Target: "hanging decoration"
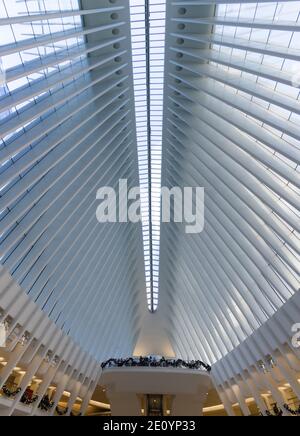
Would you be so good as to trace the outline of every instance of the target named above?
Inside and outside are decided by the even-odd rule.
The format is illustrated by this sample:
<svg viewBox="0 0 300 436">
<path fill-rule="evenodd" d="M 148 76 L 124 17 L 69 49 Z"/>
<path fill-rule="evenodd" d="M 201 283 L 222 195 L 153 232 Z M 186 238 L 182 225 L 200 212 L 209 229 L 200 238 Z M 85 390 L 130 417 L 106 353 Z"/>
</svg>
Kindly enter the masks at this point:
<svg viewBox="0 0 300 436">
<path fill-rule="evenodd" d="M 5 384 L 2 389 L 3 394 L 7 397 L 9 398 L 14 397 L 21 392 L 21 388 L 18 388 L 14 391 L 10 391 Z"/>
<path fill-rule="evenodd" d="M 133 358 L 131 357 L 126 359 L 111 359 L 101 364 L 102 369 L 109 367 L 135 367 L 133 366 L 142 367 L 169 367 L 181 369 L 204 370 L 211 372 L 211 366 L 199 360 L 195 361 L 185 361 L 181 359 L 176 360 L 174 359 L 165 359 L 163 356 L 160 360 L 154 357 L 147 357 Z"/>
<path fill-rule="evenodd" d="M 44 395 L 42 399 L 39 404 L 38 408 L 42 410 L 43 411 L 48 411 L 52 409 L 54 405 L 54 402 L 50 401 L 49 397 L 48 395 Z"/>
<path fill-rule="evenodd" d="M 82 413 L 74 414 L 72 411 L 70 415 L 71 416 L 82 416 Z"/>
<path fill-rule="evenodd" d="M 67 414 L 69 409 L 68 408 L 68 407 L 64 409 L 61 409 L 57 406 L 55 410 L 56 410 L 56 412 L 59 416 L 63 416 Z"/>
<path fill-rule="evenodd" d="M 299 409 L 293 410 L 295 409 L 290 408 L 288 404 L 284 404 L 284 408 L 290 413 L 295 416 L 300 416 L 300 404 L 298 408 Z"/>
<path fill-rule="evenodd" d="M 30 397 L 25 393 L 27 392 L 25 392 L 22 397 L 20 401 L 22 403 L 26 405 L 30 405 L 35 403 L 38 399 L 39 398 L 38 395 L 33 395 L 35 396 Z"/>
</svg>

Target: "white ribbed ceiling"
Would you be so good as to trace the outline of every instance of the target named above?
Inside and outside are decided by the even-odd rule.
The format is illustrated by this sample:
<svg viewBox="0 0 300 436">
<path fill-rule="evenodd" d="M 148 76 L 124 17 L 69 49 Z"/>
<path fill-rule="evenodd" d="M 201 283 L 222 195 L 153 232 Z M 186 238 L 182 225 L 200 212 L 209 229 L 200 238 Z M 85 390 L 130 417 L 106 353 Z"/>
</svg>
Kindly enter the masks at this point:
<svg viewBox="0 0 300 436">
<path fill-rule="evenodd" d="M 299 88 L 300 84 L 299 1 L 261 2 L 174 0 L 149 2 L 150 16 L 145 15 L 145 2 L 138 0 L 39 0 L 23 1 L 0 0 L 1 70 L 5 71 L 5 81 L 0 90 L 0 162 L 0 260 L 29 296 L 66 332 L 97 358 L 132 354 L 147 307 L 162 319 L 175 353 L 184 358 L 197 358 L 213 363 L 232 350 L 260 326 L 299 289 L 300 214 L 299 199 L 300 121 Z M 199 186 L 205 188 L 205 229 L 200 235 L 185 235 L 183 224 L 160 224 L 159 185 L 168 186 Z M 117 187 L 120 179 L 128 179 L 130 185 L 144 187 L 142 200 L 143 226 L 132 224 L 99 224 L 96 219 L 96 191 L 101 186 Z"/>
<path fill-rule="evenodd" d="M 145 292 L 141 227 L 131 224 L 99 224 L 96 219 L 96 192 L 102 186 L 118 187 L 119 179 L 128 179 L 129 185 L 138 186 L 138 174 L 131 60 L 131 49 L 128 2 L 121 1 L 65 0 L 0 1 L 2 69 L 6 70 L 6 84 L 2 87 L 0 135 L 2 139 L 0 152 L 1 168 L 0 180 L 1 190 L 0 253 L 1 261 L 28 294 L 57 324 L 87 350 L 99 358 L 131 354 L 138 330 L 140 292 Z"/>
<path fill-rule="evenodd" d="M 299 189 L 300 133 L 299 74 L 300 70 L 299 21 L 300 1 L 276 2 L 197 1 L 170 1 L 167 31 L 167 67 L 163 151 L 163 183 L 169 186 L 205 186 L 205 230 L 197 236 L 184 234 L 184 227 L 178 224 L 163 225 L 161 248 L 161 287 L 164 291 L 164 310 L 168 315 L 168 325 L 176 354 L 187 356 L 202 355 L 208 362 L 214 362 L 232 350 L 260 326 L 299 289 L 300 214 Z"/>
</svg>

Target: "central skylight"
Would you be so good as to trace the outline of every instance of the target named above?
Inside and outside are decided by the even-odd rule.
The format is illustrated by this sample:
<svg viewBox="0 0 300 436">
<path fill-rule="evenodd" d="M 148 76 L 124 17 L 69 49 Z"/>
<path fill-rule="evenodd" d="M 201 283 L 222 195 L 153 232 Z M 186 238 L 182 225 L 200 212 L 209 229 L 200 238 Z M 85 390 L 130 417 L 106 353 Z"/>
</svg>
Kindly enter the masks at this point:
<svg viewBox="0 0 300 436">
<path fill-rule="evenodd" d="M 130 0 L 133 68 L 138 156 L 141 193 L 141 204 L 144 250 L 147 297 L 148 307 L 151 312 L 156 312 L 158 305 L 159 283 L 160 233 L 161 198 L 160 199 L 161 181 L 162 142 L 163 102 L 164 78 L 165 41 L 166 0 Z"/>
</svg>

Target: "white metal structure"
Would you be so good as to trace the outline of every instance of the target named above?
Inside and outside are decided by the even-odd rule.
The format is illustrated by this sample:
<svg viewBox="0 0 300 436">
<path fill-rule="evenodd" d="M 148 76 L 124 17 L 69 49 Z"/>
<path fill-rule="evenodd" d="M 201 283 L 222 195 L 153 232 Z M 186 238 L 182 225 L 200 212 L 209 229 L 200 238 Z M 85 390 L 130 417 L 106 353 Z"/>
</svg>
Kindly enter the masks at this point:
<svg viewBox="0 0 300 436">
<path fill-rule="evenodd" d="M 299 283 L 300 221 L 299 202 L 300 120 L 299 88 L 300 84 L 299 1 L 175 0 L 80 0 L 0 0 L 0 54 L 1 60 L 0 107 L 0 262 L 0 321 L 5 323 L 10 340 L 5 354 L 10 360 L 0 371 L 0 385 L 5 384 L 11 369 L 21 363 L 29 369 L 21 384 L 23 393 L 34 374 L 43 372 L 54 355 L 60 369 L 50 371 L 39 388 L 40 396 L 55 379 L 57 403 L 67 384 L 71 393 L 70 406 L 80 391 L 85 410 L 100 372 L 98 363 L 106 358 L 131 355 L 146 325 L 148 330 L 161 328 L 176 356 L 186 359 L 202 359 L 213 365 L 213 379 L 229 414 L 233 414 L 232 405 L 238 401 L 244 414 L 248 414 L 245 398 L 253 396 L 263 413 L 261 393 L 266 386 L 279 404 L 284 402 L 276 381 L 286 379 L 299 397 L 299 350 L 291 346 L 292 323 L 300 322 Z M 200 235 L 186 235 L 182 224 L 160 224 L 160 184 L 167 186 L 205 186 L 205 229 Z M 141 183 L 143 226 L 130 223 L 99 224 L 96 219 L 96 191 L 101 186 L 118 187 L 119 179 L 127 179 L 132 187 Z M 279 366 L 266 375 L 260 371 L 271 361 Z M 11 414 L 17 409 L 21 393 L 9 407 Z M 47 337 L 47 325 L 56 331 L 53 338 Z M 64 351 L 59 344 L 62 336 L 68 345 Z"/>
<path fill-rule="evenodd" d="M 53 2 L 8 2 L 2 3 L 9 18 L 2 18 L 3 35 L 6 39 L 0 50 L 6 75 L 5 97 L 1 100 L 1 108 L 7 113 L 1 124 L 2 145 L 1 150 L 1 262 L 32 300 L 36 302 L 63 331 L 77 340 L 80 345 L 101 360 L 102 352 L 96 339 L 101 331 L 104 336 L 111 330 L 111 319 L 120 319 L 121 331 L 114 352 L 131 352 L 130 339 L 135 336 L 135 316 L 136 296 L 144 282 L 140 226 L 121 224 L 100 226 L 96 219 L 96 191 L 103 186 L 117 187 L 120 179 L 126 179 L 135 187 L 138 183 L 135 123 L 134 113 L 131 109 L 133 98 L 129 19 L 128 7 L 106 1 L 97 9 L 93 1 L 82 3 L 83 9 L 78 12 L 78 2 Z M 34 15 L 32 19 L 16 16 L 22 12 Z M 119 304 L 114 303 L 120 297 Z M 84 17 L 82 22 L 79 13 Z"/>
<path fill-rule="evenodd" d="M 204 186 L 206 190 L 205 207 L 205 230 L 198 236 L 185 235 L 181 225 L 164 225 L 161 262 L 161 287 L 170 295 L 169 304 L 170 319 L 174 321 L 170 330 L 178 337 L 183 324 L 196 333 L 196 347 L 210 363 L 216 361 L 231 351 L 268 320 L 299 288 L 299 226 L 300 222 L 299 127 L 299 84 L 296 78 L 300 60 L 299 33 L 299 2 L 274 3 L 266 2 L 239 4 L 224 1 L 217 9 L 209 2 L 175 1 L 170 9 L 171 17 L 168 23 L 168 54 L 165 115 L 164 124 L 164 185 Z M 184 355 L 188 350 L 183 342 L 178 348 Z M 280 27 L 280 23 L 289 23 L 289 29 Z"/>
</svg>

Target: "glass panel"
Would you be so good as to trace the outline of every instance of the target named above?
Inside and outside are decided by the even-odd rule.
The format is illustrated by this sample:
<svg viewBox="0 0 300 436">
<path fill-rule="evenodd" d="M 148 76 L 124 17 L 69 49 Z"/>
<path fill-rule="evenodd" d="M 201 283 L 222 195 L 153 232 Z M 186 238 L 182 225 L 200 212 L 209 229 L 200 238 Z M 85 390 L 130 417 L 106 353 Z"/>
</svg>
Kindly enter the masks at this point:
<svg viewBox="0 0 300 436">
<path fill-rule="evenodd" d="M 146 45 L 146 4 L 145 0 L 130 0 L 133 60 L 133 72 L 135 95 L 136 116 L 139 122 L 144 120 L 143 129 L 137 126 L 137 139 L 142 200 L 142 212 L 144 240 L 144 250 L 147 285 L 147 297 L 150 311 L 156 311 L 158 303 L 159 283 L 158 277 L 151 280 L 150 270 L 154 260 L 153 255 L 150 263 L 150 247 L 148 243 L 151 224 L 152 228 L 152 238 L 151 245 L 156 247 L 155 258 L 159 257 L 160 235 L 160 190 L 155 189 L 156 185 L 161 186 L 162 125 L 163 115 L 164 62 L 165 56 L 165 35 L 166 1 L 158 0 L 148 0 L 150 14 L 149 18 L 150 22 L 149 48 L 150 62 L 150 84 L 147 83 L 147 67 L 146 62 L 147 58 Z M 148 129 L 151 129 L 151 169 L 148 160 Z M 149 203 L 152 207 L 151 214 L 153 223 L 149 223 Z M 151 202 L 149 198 L 149 179 L 151 179 Z M 147 180 L 141 177 L 147 171 L 148 176 Z M 148 91 L 150 99 L 150 108 L 148 108 Z M 145 142 L 145 133 L 147 138 Z"/>
</svg>

